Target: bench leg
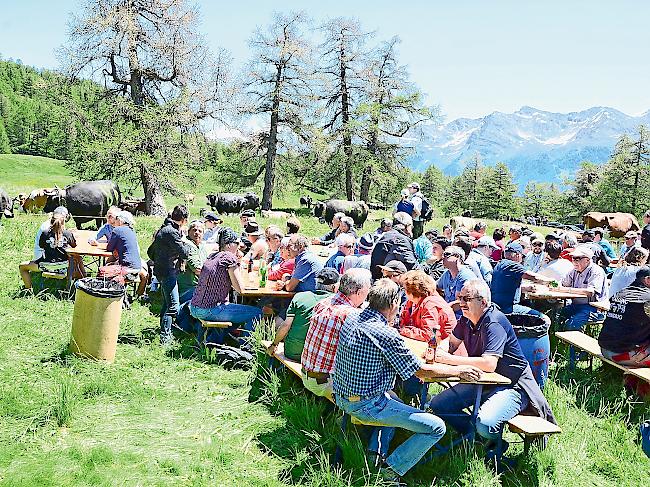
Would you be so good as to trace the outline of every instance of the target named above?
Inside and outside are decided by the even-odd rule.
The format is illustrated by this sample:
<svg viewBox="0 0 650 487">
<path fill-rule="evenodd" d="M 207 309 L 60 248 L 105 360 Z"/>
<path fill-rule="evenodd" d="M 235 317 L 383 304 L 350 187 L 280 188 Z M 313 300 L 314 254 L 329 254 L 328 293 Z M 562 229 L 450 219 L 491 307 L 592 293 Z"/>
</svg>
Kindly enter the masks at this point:
<svg viewBox="0 0 650 487">
<path fill-rule="evenodd" d="M 576 352 L 574 347 L 570 345 L 569 350 L 569 368 L 570 372 L 575 370 L 576 360 Z"/>
</svg>

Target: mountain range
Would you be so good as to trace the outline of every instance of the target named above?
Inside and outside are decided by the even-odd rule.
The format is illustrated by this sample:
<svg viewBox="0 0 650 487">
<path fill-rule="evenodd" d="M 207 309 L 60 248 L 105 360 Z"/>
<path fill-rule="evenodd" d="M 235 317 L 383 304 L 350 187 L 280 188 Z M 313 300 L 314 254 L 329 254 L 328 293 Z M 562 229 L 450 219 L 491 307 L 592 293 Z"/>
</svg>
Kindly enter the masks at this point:
<svg viewBox="0 0 650 487">
<path fill-rule="evenodd" d="M 562 183 L 563 177 L 571 177 L 579 167 L 581 161 L 587 160 L 596 163 L 602 163 L 608 160 L 619 137 L 625 133 L 633 134 L 640 124 L 650 124 L 650 110 L 637 117 L 627 115 L 615 109 L 606 107 L 594 107 L 580 112 L 554 113 L 525 106 L 511 114 L 495 112 L 478 119 L 462 118 L 437 126 L 424 126 L 422 137 L 409 140 L 409 144 L 415 147 L 415 152 L 407 162 L 412 169 L 423 170 L 433 164 L 449 175 L 456 175 L 462 172 L 465 163 L 478 153 L 486 166 L 502 162 L 508 165 L 521 191 L 528 181 Z"/>
</svg>

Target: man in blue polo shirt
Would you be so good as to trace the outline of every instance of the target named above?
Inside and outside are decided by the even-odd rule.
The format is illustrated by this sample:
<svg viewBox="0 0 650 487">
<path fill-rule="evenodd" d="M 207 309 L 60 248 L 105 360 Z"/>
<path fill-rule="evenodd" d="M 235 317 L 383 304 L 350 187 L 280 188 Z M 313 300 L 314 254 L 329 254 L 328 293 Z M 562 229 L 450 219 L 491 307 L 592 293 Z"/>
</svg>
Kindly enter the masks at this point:
<svg viewBox="0 0 650 487">
<path fill-rule="evenodd" d="M 300 234 L 294 234 L 290 236 L 288 248 L 290 257 L 295 259 L 295 267 L 290 279 L 278 281 L 277 288 L 295 292 L 312 291 L 316 290 L 316 277 L 323 266 L 314 254 L 308 251 L 309 242 L 307 238 Z"/>
<path fill-rule="evenodd" d="M 490 287 L 492 295 L 492 302 L 498 305 L 501 311 L 505 314 L 527 314 L 539 316 L 542 319 L 550 326 L 550 319 L 542 313 L 529 307 L 519 304 L 521 292 L 521 284 L 523 278 L 540 283 L 549 283 L 554 280 L 526 269 L 522 264 L 524 256 L 524 250 L 521 244 L 517 242 L 511 242 L 505 248 L 503 257 L 494 268 Z"/>
<path fill-rule="evenodd" d="M 445 424 L 440 418 L 400 402 L 391 392 L 398 374 L 403 381 L 414 375 L 420 378 L 459 376 L 467 380 L 477 380 L 481 372 L 474 366 L 450 366 L 439 364 L 424 364 L 408 349 L 399 333 L 391 326 L 397 313 L 399 304 L 398 285 L 384 278 L 377 281 L 368 294 L 369 306 L 359 314 L 350 315 L 341 327 L 335 359 L 333 389 L 337 405 L 349 414 L 365 423 L 384 425 L 373 433 L 369 443 L 369 450 L 381 456 L 387 453 L 396 426 L 415 433 L 394 450 L 385 460 L 381 473 L 386 480 L 396 481 L 418 462 L 445 434 Z"/>
<path fill-rule="evenodd" d="M 436 362 L 453 365 L 472 365 L 486 372 L 495 372 L 510 379 L 511 384 L 504 386 L 484 387 L 475 427 L 477 434 L 493 442 L 499 438 L 502 426 L 519 413 L 528 409 L 534 414 L 555 423 L 550 407 L 544 397 L 522 352 L 514 330 L 504 314 L 491 303 L 490 289 L 484 281 L 475 279 L 466 283 L 458 296 L 463 314 L 452 333 L 448 353 L 438 348 L 435 358 Z M 474 403 L 478 385 L 470 384 L 458 384 L 440 393 L 430 401 L 429 408 L 462 434 L 470 433 L 472 426 L 470 416 L 462 411 Z M 453 355 L 462 342 L 465 346 L 468 357 Z"/>
</svg>

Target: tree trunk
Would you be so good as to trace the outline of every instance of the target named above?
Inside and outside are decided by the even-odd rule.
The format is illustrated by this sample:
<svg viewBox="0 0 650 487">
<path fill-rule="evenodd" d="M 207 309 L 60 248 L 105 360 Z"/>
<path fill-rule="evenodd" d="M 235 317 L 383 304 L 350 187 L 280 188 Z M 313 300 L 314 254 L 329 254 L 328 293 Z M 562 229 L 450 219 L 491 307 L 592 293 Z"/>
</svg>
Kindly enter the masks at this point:
<svg viewBox="0 0 650 487">
<path fill-rule="evenodd" d="M 347 72 L 347 66 L 345 60 L 345 45 L 342 37 L 340 48 L 340 78 L 341 100 L 341 109 L 343 136 L 343 143 L 345 158 L 345 181 L 346 197 L 351 202 L 354 198 L 353 192 L 352 157 L 352 140 L 350 131 L 349 98 L 346 76 Z"/>
<path fill-rule="evenodd" d="M 360 201 L 368 202 L 369 197 L 369 193 L 372 177 L 372 164 L 368 163 L 363 170 L 361 183 L 360 196 Z"/>
<path fill-rule="evenodd" d="M 166 216 L 167 212 L 162 192 L 157 179 L 154 174 L 149 171 L 145 164 L 141 164 L 140 169 L 141 180 L 145 196 L 146 215 L 162 216 Z"/>
<path fill-rule="evenodd" d="M 264 184 L 262 203 L 262 210 L 271 210 L 274 190 L 275 172 L 275 160 L 277 149 L 277 135 L 279 114 L 281 81 L 282 73 L 282 67 L 278 66 L 277 70 L 273 103 L 271 114 L 271 121 L 266 156 Z"/>
</svg>

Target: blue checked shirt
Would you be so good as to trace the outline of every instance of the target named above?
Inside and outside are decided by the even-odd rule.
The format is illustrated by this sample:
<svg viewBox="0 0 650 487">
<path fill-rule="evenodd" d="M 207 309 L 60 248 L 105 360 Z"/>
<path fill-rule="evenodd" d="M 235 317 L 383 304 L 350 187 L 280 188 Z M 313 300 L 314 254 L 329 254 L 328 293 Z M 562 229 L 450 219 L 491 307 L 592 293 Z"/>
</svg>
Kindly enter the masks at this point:
<svg viewBox="0 0 650 487">
<path fill-rule="evenodd" d="M 335 360 L 333 383 L 334 394 L 342 397 L 359 396 L 363 399 L 373 398 L 392 390 L 397 373 L 405 381 L 421 368 L 421 362 L 407 347 L 398 332 L 388 324 L 384 316 L 372 309 L 367 308 L 357 315 L 350 315 L 341 328 Z"/>
</svg>

